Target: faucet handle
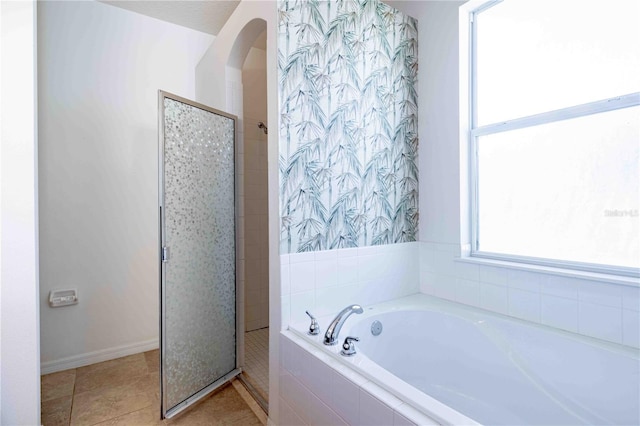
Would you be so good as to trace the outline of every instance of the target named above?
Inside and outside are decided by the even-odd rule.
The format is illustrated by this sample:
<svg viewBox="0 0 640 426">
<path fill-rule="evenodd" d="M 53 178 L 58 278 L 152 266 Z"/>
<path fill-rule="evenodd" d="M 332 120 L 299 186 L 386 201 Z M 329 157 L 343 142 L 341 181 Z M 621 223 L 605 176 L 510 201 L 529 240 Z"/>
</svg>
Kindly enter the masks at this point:
<svg viewBox="0 0 640 426">
<path fill-rule="evenodd" d="M 305 311 L 308 316 L 310 317 L 311 321 L 308 332 L 309 335 L 316 335 L 320 333 L 320 328 L 318 323 L 316 319 L 309 311 Z"/>
<path fill-rule="evenodd" d="M 359 341 L 361 340 L 357 337 L 347 336 L 349 337 L 346 337 L 342 346 L 341 354 L 344 356 L 352 356 L 356 354 L 355 346 L 354 341 Z"/>
</svg>

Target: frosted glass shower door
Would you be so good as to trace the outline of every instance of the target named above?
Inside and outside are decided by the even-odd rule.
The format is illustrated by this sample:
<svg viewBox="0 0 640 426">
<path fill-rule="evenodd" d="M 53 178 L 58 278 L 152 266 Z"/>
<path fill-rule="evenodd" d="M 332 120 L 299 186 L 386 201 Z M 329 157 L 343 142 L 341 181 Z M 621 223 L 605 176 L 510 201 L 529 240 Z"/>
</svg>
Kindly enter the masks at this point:
<svg viewBox="0 0 640 426">
<path fill-rule="evenodd" d="M 161 393 L 162 415 L 168 418 L 178 413 L 239 373 L 236 356 L 235 197 L 234 167 L 235 117 L 165 92 L 159 91 L 160 122 L 160 218 L 161 296 L 160 300 L 161 320 Z"/>
</svg>

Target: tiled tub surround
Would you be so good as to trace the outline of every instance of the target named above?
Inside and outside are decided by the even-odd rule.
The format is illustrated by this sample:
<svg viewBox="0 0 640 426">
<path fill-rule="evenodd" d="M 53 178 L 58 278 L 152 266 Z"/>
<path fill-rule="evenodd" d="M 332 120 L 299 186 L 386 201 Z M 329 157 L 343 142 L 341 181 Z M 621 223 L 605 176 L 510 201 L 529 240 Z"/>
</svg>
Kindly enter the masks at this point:
<svg viewBox="0 0 640 426">
<path fill-rule="evenodd" d="M 365 314 L 350 317 L 340 336 L 359 336 L 358 353 L 349 359 L 338 355 L 340 346 L 325 347 L 320 336 L 307 336 L 307 322 L 296 324 L 282 334 L 281 405 L 283 424 L 474 424 L 478 421 L 484 424 L 637 424 L 640 420 L 640 402 L 638 383 L 639 365 L 638 350 L 515 319 L 425 295 L 419 294 L 365 308 Z M 381 336 L 371 336 L 370 325 L 377 318 L 383 323 Z M 331 316 L 319 319 L 323 331 Z"/>
<path fill-rule="evenodd" d="M 417 242 L 398 244 L 281 255 L 282 309 L 282 323 L 284 327 L 291 323 L 301 322 L 307 318 L 305 311 L 308 310 L 316 316 L 334 315 L 347 305 L 355 303 L 368 305 L 398 298 L 419 292 L 418 271 L 419 246 Z"/>
<path fill-rule="evenodd" d="M 596 275 L 580 277 L 562 276 L 551 271 L 538 271 L 509 268 L 504 266 L 470 263 L 460 260 L 460 245 L 420 242 L 420 292 L 524 320 L 640 349 L 640 288 L 637 279 L 619 277 L 617 284 L 606 278 L 599 279 Z"/>
<path fill-rule="evenodd" d="M 280 336 L 280 351 L 282 355 L 280 365 L 279 389 L 280 425 L 284 426 L 315 425 L 358 425 L 379 426 L 438 425 L 435 421 L 393 395 L 373 382 L 333 357 L 326 351 L 318 348 L 306 340 L 290 331 L 284 330 Z"/>
</svg>

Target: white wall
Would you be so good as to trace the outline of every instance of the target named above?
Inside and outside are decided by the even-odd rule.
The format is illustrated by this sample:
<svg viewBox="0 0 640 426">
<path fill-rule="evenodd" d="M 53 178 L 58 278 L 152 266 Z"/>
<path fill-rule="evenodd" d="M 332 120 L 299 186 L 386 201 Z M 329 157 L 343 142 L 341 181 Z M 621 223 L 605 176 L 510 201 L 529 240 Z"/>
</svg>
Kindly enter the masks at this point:
<svg viewBox="0 0 640 426">
<path fill-rule="evenodd" d="M 36 113 L 35 50 L 36 2 L 27 1 L 19 2 L 0 2 L 1 53 L 0 82 L 0 134 L 2 141 L 0 148 L 0 215 L 1 292 L 0 305 L 0 424 L 13 425 L 40 425 L 39 333 L 38 314 L 38 288 L 37 177 Z"/>
<path fill-rule="evenodd" d="M 243 170 L 244 190 L 244 238 L 245 318 L 246 332 L 267 327 L 269 322 L 268 210 L 267 148 L 268 137 L 258 126 L 259 121 L 267 124 L 267 89 L 266 50 L 251 48 L 242 69 L 244 142 L 242 155 L 244 164 Z"/>
<path fill-rule="evenodd" d="M 42 363 L 45 371 L 58 370 L 152 348 L 158 344 L 158 261 L 157 90 L 161 89 L 189 98 L 195 98 L 195 67 L 204 52 L 213 40 L 212 36 L 150 18 L 98 2 L 42 2 L 39 7 L 38 58 L 39 85 L 41 282 L 40 289 Z M 79 305 L 53 309 L 46 304 L 49 291 L 61 288 L 78 288 Z"/>
</svg>

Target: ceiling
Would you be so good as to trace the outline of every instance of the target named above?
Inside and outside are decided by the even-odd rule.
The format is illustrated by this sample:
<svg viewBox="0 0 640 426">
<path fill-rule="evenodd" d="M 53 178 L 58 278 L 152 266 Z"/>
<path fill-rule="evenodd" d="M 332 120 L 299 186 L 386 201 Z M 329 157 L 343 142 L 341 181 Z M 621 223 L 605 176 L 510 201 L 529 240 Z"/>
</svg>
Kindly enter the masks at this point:
<svg viewBox="0 0 640 426">
<path fill-rule="evenodd" d="M 239 4 L 241 0 L 210 0 L 206 1 L 190 0 L 161 0 L 157 1 L 141 0 L 101 0 L 102 2 L 151 17 L 213 35 L 217 35 Z M 261 49 L 266 49 L 266 31 L 258 37 L 254 46 Z"/>
<path fill-rule="evenodd" d="M 151 17 L 213 35 L 217 35 L 242 0 L 122 0 L 99 0 L 99 1 Z M 385 2 L 403 11 L 409 5 L 415 6 L 412 0 L 385 0 Z M 266 50 L 266 32 L 262 32 L 252 47 Z"/>
</svg>

